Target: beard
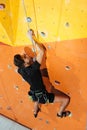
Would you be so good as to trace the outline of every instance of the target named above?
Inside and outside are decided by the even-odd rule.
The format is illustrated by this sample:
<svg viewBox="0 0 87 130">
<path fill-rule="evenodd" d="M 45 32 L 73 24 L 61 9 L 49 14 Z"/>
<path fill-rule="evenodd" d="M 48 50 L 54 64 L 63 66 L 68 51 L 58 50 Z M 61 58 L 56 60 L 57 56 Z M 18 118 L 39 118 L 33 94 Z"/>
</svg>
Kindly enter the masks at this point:
<svg viewBox="0 0 87 130">
<path fill-rule="evenodd" d="M 34 62 L 32 56 L 29 60 L 28 64 L 30 65 Z"/>
</svg>

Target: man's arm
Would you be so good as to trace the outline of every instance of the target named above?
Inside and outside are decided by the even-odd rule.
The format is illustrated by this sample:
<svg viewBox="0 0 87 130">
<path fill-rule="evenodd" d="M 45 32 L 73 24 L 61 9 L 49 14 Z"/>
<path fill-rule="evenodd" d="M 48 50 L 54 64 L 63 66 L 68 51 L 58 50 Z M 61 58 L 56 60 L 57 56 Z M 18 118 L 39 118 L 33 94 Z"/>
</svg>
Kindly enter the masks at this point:
<svg viewBox="0 0 87 130">
<path fill-rule="evenodd" d="M 40 43 L 38 42 L 36 38 L 33 30 L 29 30 L 28 33 L 28 35 L 30 39 L 34 46 L 34 48 L 37 52 L 36 59 L 38 62 L 39 63 L 41 64 L 43 58 L 44 52 L 45 51 L 44 46 Z"/>
</svg>

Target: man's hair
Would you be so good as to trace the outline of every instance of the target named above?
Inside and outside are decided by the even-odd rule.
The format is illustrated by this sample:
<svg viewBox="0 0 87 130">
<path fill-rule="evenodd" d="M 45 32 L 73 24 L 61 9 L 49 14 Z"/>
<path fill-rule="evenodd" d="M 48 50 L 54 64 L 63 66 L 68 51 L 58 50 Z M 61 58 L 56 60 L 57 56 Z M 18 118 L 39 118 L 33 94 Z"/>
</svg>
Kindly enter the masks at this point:
<svg viewBox="0 0 87 130">
<path fill-rule="evenodd" d="M 21 56 L 20 54 L 16 54 L 14 57 L 14 64 L 18 67 L 22 67 L 24 65 L 24 61 Z"/>
</svg>

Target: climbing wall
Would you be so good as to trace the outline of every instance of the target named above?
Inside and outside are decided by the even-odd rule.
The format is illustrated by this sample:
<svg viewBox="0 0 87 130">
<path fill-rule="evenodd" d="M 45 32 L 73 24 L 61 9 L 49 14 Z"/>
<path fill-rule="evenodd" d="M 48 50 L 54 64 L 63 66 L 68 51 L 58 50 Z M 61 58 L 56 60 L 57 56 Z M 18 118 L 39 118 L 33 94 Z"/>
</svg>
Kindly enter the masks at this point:
<svg viewBox="0 0 87 130">
<path fill-rule="evenodd" d="M 13 120 L 34 130 L 76 130 L 87 130 L 87 96 L 86 98 L 87 90 L 86 84 L 87 80 L 87 48 L 87 0 L 75 0 L 77 1 L 69 0 L 56 0 L 52 1 L 48 0 L 40 1 L 42 0 L 17 0 L 15 3 L 15 0 L 0 0 L 0 3 L 5 5 L 5 8 L 1 9 L 0 7 L 0 52 L 1 58 L 0 67 L 0 113 L 5 116 Z M 61 119 L 56 116 L 57 111 L 59 108 L 59 104 L 46 104 L 41 106 L 41 112 L 39 112 L 38 117 L 34 119 L 33 112 L 33 102 L 31 102 L 27 94 L 29 90 L 29 86 L 21 77 L 17 72 L 17 68 L 13 65 L 13 58 L 16 53 L 22 54 L 25 50 L 29 55 L 29 52 L 32 56 L 32 44 L 27 36 L 27 30 L 31 28 L 34 29 L 37 39 L 42 42 L 46 48 L 46 58 L 47 56 L 45 67 L 47 67 L 50 81 L 55 88 L 61 90 L 67 94 L 71 97 L 71 101 L 67 109 L 71 111 L 72 113 L 71 117 Z M 49 85 L 50 84 L 47 77 L 42 77 L 48 91 L 50 90 Z M 41 67 L 44 68 L 44 63 Z"/>
</svg>

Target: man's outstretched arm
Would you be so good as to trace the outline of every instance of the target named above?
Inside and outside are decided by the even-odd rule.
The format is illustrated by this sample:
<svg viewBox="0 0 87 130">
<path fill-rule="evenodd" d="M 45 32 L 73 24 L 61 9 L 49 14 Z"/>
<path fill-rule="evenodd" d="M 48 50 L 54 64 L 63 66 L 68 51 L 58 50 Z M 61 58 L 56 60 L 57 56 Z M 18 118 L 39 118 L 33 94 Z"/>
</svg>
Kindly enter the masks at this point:
<svg viewBox="0 0 87 130">
<path fill-rule="evenodd" d="M 28 35 L 30 39 L 34 46 L 34 48 L 37 52 L 36 59 L 38 62 L 39 63 L 41 64 L 45 50 L 43 44 L 39 43 L 36 38 L 33 30 L 31 29 L 28 31 Z"/>
</svg>

